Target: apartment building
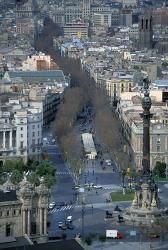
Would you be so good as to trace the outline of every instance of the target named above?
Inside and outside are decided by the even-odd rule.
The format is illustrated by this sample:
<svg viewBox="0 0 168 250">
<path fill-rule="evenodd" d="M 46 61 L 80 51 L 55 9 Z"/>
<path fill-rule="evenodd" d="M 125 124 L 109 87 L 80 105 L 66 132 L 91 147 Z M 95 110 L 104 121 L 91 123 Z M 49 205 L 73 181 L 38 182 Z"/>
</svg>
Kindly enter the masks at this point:
<svg viewBox="0 0 168 250">
<path fill-rule="evenodd" d="M 143 133 L 143 122 L 139 114 L 142 113 L 141 101 L 142 97 L 139 93 L 130 93 L 133 95 L 121 96 L 120 102 L 118 105 L 118 110 L 120 118 L 122 122 L 122 126 L 124 135 L 130 145 L 130 149 L 128 150 L 132 157 L 136 169 L 142 169 Z M 161 91 L 151 91 L 152 105 L 151 112 L 153 116 L 151 120 L 150 131 L 150 165 L 151 169 L 153 169 L 157 161 L 168 163 L 168 106 L 160 101 L 162 95 Z"/>
<path fill-rule="evenodd" d="M 66 23 L 63 27 L 64 37 L 71 38 L 75 37 L 80 38 L 88 38 L 88 25 L 87 23 L 83 23 L 79 22 L 80 23 Z"/>
<path fill-rule="evenodd" d="M 42 130 L 43 120 L 42 111 L 36 108 L 34 108 L 29 105 L 29 107 L 24 105 L 18 100 L 11 100 L 7 104 L 1 105 L 0 120 L 0 163 L 2 164 L 8 159 L 23 159 L 25 163 L 30 157 L 34 159 L 39 160 L 41 156 L 42 140 Z"/>
</svg>

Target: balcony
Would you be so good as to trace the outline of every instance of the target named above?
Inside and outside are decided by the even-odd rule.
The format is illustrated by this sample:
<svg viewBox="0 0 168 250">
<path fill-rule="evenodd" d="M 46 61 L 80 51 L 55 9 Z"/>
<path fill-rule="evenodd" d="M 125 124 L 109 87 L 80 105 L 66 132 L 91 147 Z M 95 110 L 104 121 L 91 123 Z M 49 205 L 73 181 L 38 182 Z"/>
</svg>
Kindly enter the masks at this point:
<svg viewBox="0 0 168 250">
<path fill-rule="evenodd" d="M 14 147 L 4 147 L 6 148 L 0 147 L 0 152 L 5 152 L 16 151 L 16 148 Z"/>
<path fill-rule="evenodd" d="M 18 150 L 23 151 L 27 150 L 27 147 L 25 146 L 21 147 L 18 148 L 20 149 Z"/>
</svg>

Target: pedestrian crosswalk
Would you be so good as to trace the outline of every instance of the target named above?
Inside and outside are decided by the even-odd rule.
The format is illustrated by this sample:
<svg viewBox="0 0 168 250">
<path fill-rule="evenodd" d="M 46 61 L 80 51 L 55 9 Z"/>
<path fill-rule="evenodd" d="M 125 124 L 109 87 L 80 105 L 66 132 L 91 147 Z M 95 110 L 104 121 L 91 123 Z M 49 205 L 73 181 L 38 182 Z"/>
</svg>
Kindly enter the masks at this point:
<svg viewBox="0 0 168 250">
<path fill-rule="evenodd" d="M 99 203 L 89 204 L 85 204 L 85 208 L 96 209 L 94 208 L 105 209 L 109 208 L 114 209 L 115 206 L 119 204 L 116 202 L 111 202 L 109 203 Z M 55 207 L 51 210 L 48 211 L 48 214 L 52 214 L 65 211 L 78 208 L 82 208 L 82 205 L 71 204 L 73 205 L 69 205 L 60 207 Z M 126 204 L 129 202 L 120 202 L 120 205 L 119 206 L 121 210 L 122 210 L 129 205 Z"/>
<path fill-rule="evenodd" d="M 48 214 L 52 214 L 56 212 L 62 212 L 60 211 L 70 210 L 76 207 L 80 207 L 80 205 L 66 205 L 68 206 L 63 206 L 59 208 L 56 207 L 51 210 L 48 211 Z"/>
<path fill-rule="evenodd" d="M 55 174 L 58 175 L 73 175 L 75 173 L 71 172 L 64 172 L 56 171 Z"/>
<path fill-rule="evenodd" d="M 102 188 L 106 190 L 112 190 L 116 191 L 117 190 L 121 190 L 121 186 L 113 184 L 108 184 L 110 185 L 102 185 Z"/>
</svg>

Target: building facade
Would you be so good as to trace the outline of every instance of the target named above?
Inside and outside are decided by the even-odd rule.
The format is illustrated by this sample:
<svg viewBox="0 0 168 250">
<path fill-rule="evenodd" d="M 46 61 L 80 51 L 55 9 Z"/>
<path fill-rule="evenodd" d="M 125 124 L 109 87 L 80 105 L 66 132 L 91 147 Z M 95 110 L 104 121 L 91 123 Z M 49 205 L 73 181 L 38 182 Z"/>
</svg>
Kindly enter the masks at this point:
<svg viewBox="0 0 168 250">
<path fill-rule="evenodd" d="M 107 96 L 111 99 L 109 100 L 113 100 L 114 96 L 115 96 L 119 99 L 120 99 L 120 95 L 125 92 L 130 92 L 132 91 L 133 83 L 132 77 L 129 79 L 124 78 L 122 79 L 115 77 L 111 77 L 111 79 L 107 79 L 99 78 L 97 79 L 97 83 L 100 87 L 105 89 L 107 93 Z"/>
<path fill-rule="evenodd" d="M 25 162 L 29 159 L 41 160 L 42 144 L 42 135 L 43 117 L 42 112 L 39 108 L 27 107 L 22 104 L 22 106 L 18 100 L 10 100 L 8 104 L 1 106 L 0 127 L 0 164 L 3 165 L 6 160 L 21 159 Z"/>
<path fill-rule="evenodd" d="M 129 146 L 128 152 L 131 156 L 133 161 L 133 165 L 138 169 L 142 168 L 143 144 L 143 122 L 139 115 L 142 111 L 141 102 L 141 98 L 140 93 L 132 93 L 132 95 L 124 94 L 121 97 L 120 103 L 118 104 L 118 108 L 119 116 L 122 122 L 122 126 L 124 135 L 128 142 Z M 151 113 L 155 115 L 151 118 L 150 133 L 150 165 L 151 171 L 155 166 L 157 161 L 164 162 L 168 165 L 168 125 L 167 106 L 161 103 L 162 96 L 161 91 L 151 91 L 152 104 Z"/>
<path fill-rule="evenodd" d="M 66 23 L 63 27 L 64 37 L 68 37 L 71 38 L 75 37 L 80 38 L 88 38 L 88 24 L 86 23 L 82 23 L 78 22 L 80 23 Z"/>
<path fill-rule="evenodd" d="M 0 234 L 2 238 L 9 237 L 17 237 L 26 235 L 34 241 L 41 242 L 47 242 L 47 213 L 49 197 L 49 190 L 45 185 L 42 180 L 40 185 L 35 187 L 24 178 L 18 185 L 16 190 L 14 186 L 11 182 L 9 178 L 8 178 L 7 182 L 2 185 L 0 193 L 1 200 L 0 201 Z"/>
<path fill-rule="evenodd" d="M 139 20 L 139 47 L 142 49 L 146 48 L 147 49 L 152 49 L 153 45 L 153 23 L 152 14 L 150 12 L 146 12 L 142 15 L 140 15 Z"/>
</svg>

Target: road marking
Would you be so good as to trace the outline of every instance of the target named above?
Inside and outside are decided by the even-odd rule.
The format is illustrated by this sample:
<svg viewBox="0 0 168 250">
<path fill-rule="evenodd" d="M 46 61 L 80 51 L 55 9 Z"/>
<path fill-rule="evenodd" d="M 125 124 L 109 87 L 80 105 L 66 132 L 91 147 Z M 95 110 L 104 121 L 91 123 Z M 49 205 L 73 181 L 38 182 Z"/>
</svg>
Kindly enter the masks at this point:
<svg viewBox="0 0 168 250">
<path fill-rule="evenodd" d="M 86 207 L 84 208 L 88 208 L 92 209 L 92 205 L 94 210 L 96 208 L 104 208 L 106 209 L 108 205 L 108 208 L 113 209 L 114 209 L 115 205 L 119 203 L 114 204 L 116 203 L 115 202 L 111 202 L 109 203 L 99 203 L 87 204 L 83 205 Z M 51 210 L 48 211 L 48 214 L 53 214 L 57 212 L 60 212 L 73 209 L 76 208 L 81 208 L 82 210 L 82 205 L 78 205 L 72 204 L 74 205 L 63 206 L 59 208 L 56 207 Z M 126 208 L 125 207 L 125 205 L 123 205 L 128 203 L 124 202 L 123 204 L 119 204 L 119 208 L 122 209 Z"/>
<path fill-rule="evenodd" d="M 58 175 L 71 175 L 75 173 L 71 172 L 62 172 L 56 171 L 55 174 Z"/>
</svg>

